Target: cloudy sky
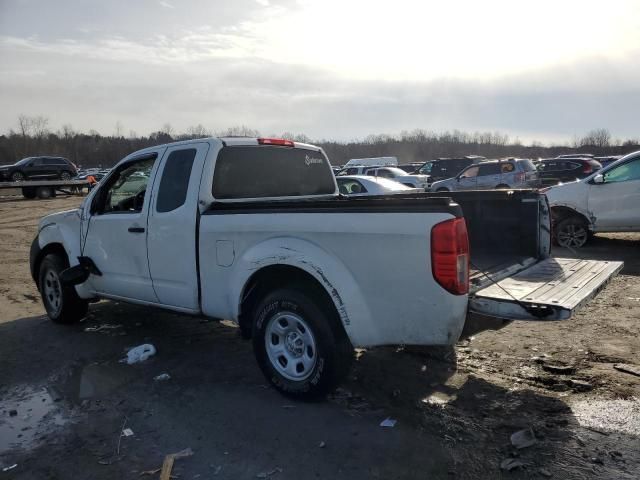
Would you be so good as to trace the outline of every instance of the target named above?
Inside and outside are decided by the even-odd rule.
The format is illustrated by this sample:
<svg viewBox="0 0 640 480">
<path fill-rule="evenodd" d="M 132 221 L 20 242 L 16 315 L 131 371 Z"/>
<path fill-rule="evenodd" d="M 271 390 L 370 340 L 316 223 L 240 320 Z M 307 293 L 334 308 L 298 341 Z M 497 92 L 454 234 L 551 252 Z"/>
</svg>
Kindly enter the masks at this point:
<svg viewBox="0 0 640 480">
<path fill-rule="evenodd" d="M 15 128 L 18 114 L 48 116 L 53 130 L 68 123 L 78 130 L 113 134 L 119 121 L 125 133 L 149 134 L 169 122 L 177 132 L 199 123 L 214 131 L 243 124 L 267 134 L 288 131 L 313 137 L 346 140 L 381 132 L 392 133 L 418 128 L 433 130 L 500 131 L 527 141 L 561 142 L 594 128 L 605 127 L 617 138 L 640 137 L 640 0 L 538 0 L 530 3 L 511 0 L 282 0 L 0 0 L 0 133 Z"/>
</svg>

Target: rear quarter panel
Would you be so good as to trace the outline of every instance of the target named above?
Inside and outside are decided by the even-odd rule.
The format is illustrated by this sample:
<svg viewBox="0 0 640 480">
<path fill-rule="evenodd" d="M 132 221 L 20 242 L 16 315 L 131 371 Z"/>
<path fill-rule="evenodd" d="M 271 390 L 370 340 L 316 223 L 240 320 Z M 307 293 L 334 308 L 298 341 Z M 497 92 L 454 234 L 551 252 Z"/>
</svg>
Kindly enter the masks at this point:
<svg viewBox="0 0 640 480">
<path fill-rule="evenodd" d="M 460 334 L 466 317 L 467 297 L 450 295 L 433 280 L 430 263 L 430 230 L 433 225 L 453 217 L 445 213 L 257 213 L 238 214 L 202 215 L 200 226 L 200 262 L 203 312 L 208 315 L 238 320 L 240 300 L 246 283 L 255 272 L 268 265 L 283 264 L 297 267 L 312 275 L 329 293 L 339 313 L 344 327 L 354 347 L 393 344 L 439 345 L 455 343 Z"/>
</svg>

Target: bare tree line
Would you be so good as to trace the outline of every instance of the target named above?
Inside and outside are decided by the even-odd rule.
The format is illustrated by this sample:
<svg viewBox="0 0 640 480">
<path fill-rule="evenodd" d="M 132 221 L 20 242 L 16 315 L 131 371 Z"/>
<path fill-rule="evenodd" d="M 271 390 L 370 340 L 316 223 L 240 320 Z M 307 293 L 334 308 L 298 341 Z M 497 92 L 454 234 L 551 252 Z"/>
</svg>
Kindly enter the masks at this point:
<svg viewBox="0 0 640 480">
<path fill-rule="evenodd" d="M 363 139 L 346 142 L 319 139 L 313 140 L 305 135 L 288 132 L 266 135 L 315 144 L 323 147 L 333 164 L 342 164 L 351 158 L 371 157 L 392 155 L 398 157 L 401 163 L 417 162 L 442 157 L 452 157 L 475 154 L 491 158 L 513 156 L 533 158 L 554 156 L 565 153 L 592 153 L 598 155 L 617 155 L 640 149 L 638 139 L 614 140 L 607 129 L 601 128 L 587 132 L 583 137 L 575 137 L 570 144 L 546 146 L 536 141 L 528 145 L 499 132 L 478 132 L 470 133 L 457 130 L 449 132 L 434 132 L 420 129 L 404 131 L 397 135 L 384 134 L 370 135 Z M 49 129 L 49 118 L 42 116 L 32 116 L 20 115 L 17 122 L 17 130 L 12 129 L 5 135 L 0 135 L 0 164 L 12 163 L 27 156 L 44 155 L 56 155 L 63 156 L 84 167 L 109 167 L 128 154 L 141 148 L 174 141 L 215 136 L 261 136 L 261 132 L 246 126 L 234 126 L 221 131 L 211 131 L 201 124 L 191 126 L 179 134 L 170 123 L 166 123 L 157 131 L 147 136 L 139 136 L 132 130 L 125 136 L 123 124 L 118 121 L 115 126 L 113 135 L 102 135 L 93 129 L 86 133 L 76 131 L 71 125 L 66 124 L 54 132 Z"/>
</svg>

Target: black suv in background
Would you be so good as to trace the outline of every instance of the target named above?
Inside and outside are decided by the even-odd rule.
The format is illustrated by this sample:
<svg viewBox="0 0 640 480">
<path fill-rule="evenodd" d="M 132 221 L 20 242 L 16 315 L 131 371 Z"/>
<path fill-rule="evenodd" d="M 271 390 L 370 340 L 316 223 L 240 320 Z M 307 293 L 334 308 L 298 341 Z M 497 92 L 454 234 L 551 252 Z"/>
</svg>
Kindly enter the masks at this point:
<svg viewBox="0 0 640 480">
<path fill-rule="evenodd" d="M 546 159 L 541 161 L 537 164 L 538 176 L 541 186 L 546 186 L 555 185 L 561 182 L 565 183 L 570 182 L 587 177 L 603 167 L 598 161 L 591 157 L 579 158 L 558 157 L 553 159 Z"/>
<path fill-rule="evenodd" d="M 69 180 L 77 175 L 77 168 L 73 163 L 64 157 L 44 156 L 28 157 L 21 160 L 12 165 L 4 166 L 0 166 L 0 180 L 4 181 L 17 182 L 28 180 L 41 180 L 54 179 Z"/>
<path fill-rule="evenodd" d="M 428 175 L 432 178 L 429 183 L 454 177 L 467 167 L 473 164 L 478 163 L 486 159 L 485 157 L 476 155 L 471 155 L 459 158 L 441 158 L 428 161 L 421 165 L 414 173 Z"/>
</svg>

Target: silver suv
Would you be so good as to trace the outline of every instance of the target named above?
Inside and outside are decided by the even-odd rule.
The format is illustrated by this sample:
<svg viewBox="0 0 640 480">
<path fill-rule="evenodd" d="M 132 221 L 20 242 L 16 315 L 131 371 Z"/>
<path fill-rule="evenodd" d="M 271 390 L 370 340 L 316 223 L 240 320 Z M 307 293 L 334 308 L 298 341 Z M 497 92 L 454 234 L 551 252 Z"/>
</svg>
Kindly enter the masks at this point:
<svg viewBox="0 0 640 480">
<path fill-rule="evenodd" d="M 473 190 L 524 188 L 537 188 L 539 184 L 538 173 L 532 161 L 528 159 L 509 158 L 502 160 L 483 162 L 469 166 L 463 170 L 455 177 L 435 182 L 430 186 L 430 191 L 450 191 Z"/>
</svg>

